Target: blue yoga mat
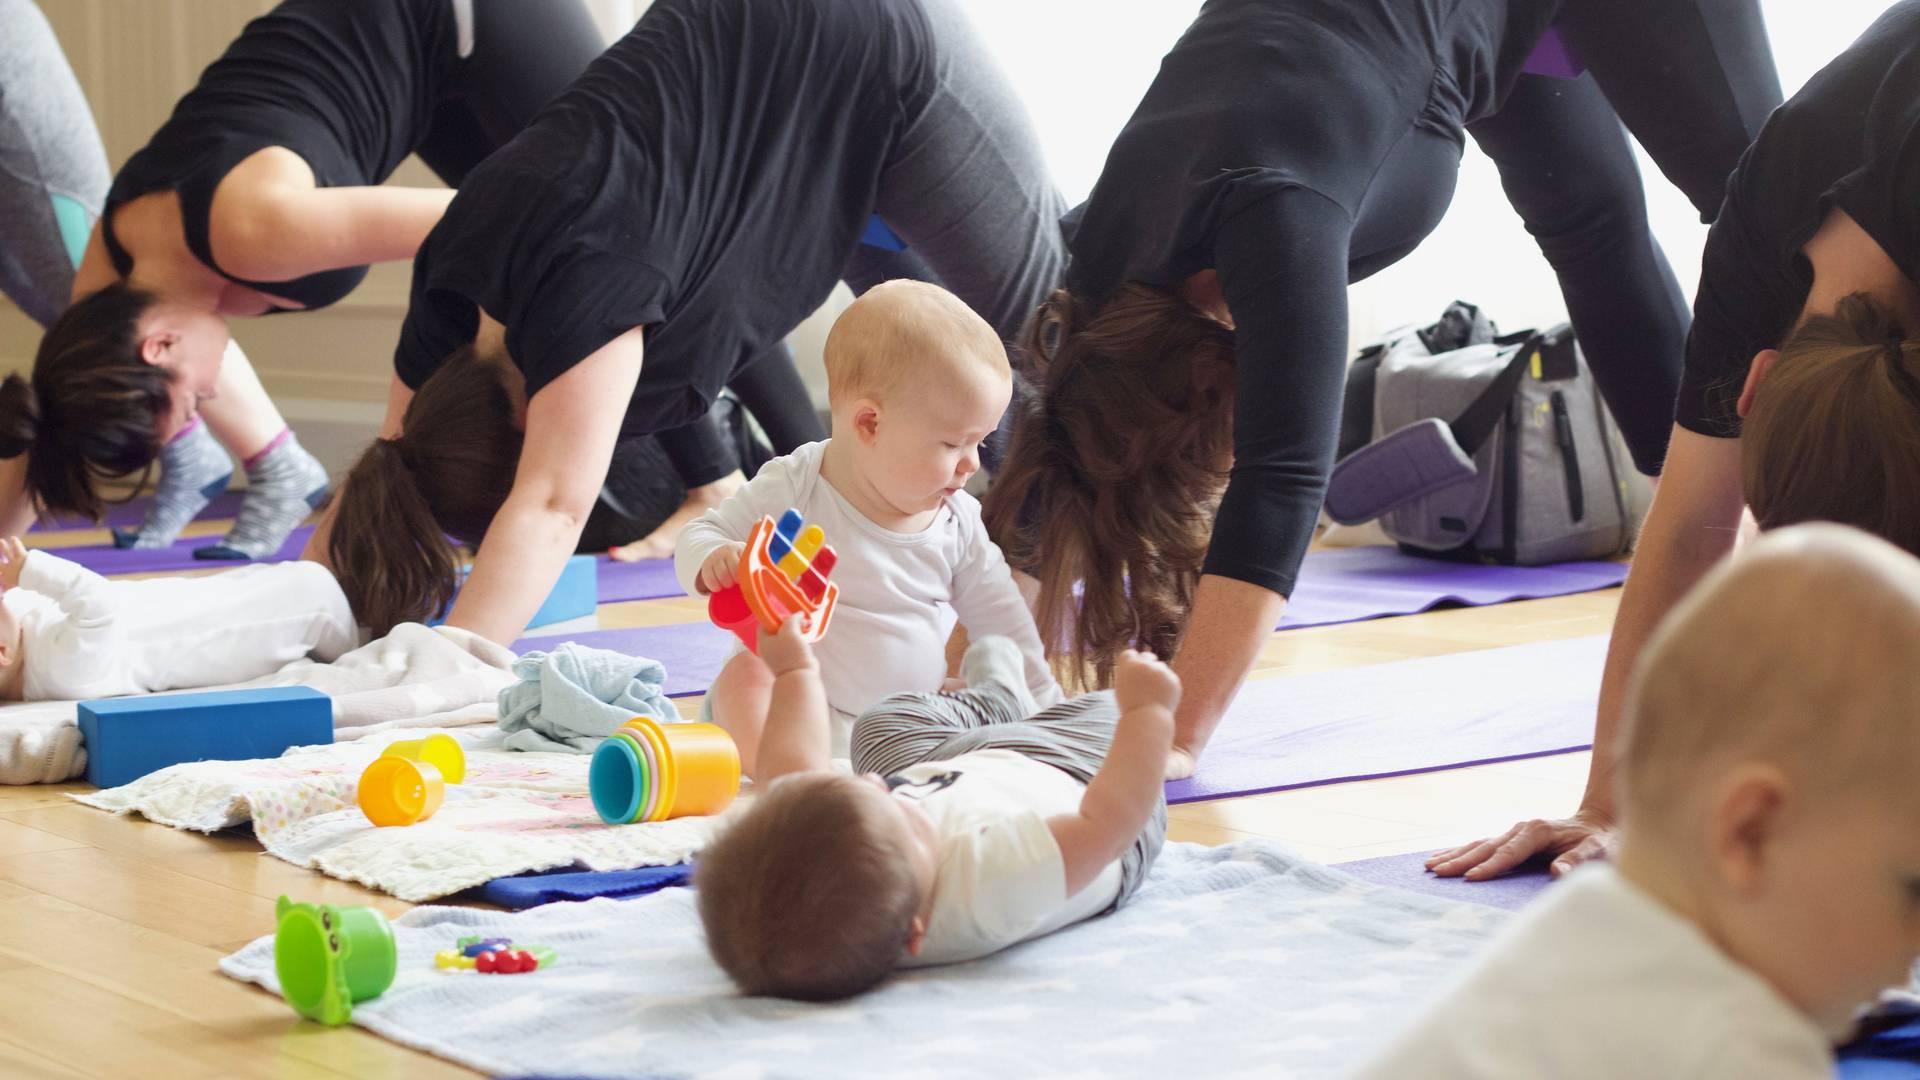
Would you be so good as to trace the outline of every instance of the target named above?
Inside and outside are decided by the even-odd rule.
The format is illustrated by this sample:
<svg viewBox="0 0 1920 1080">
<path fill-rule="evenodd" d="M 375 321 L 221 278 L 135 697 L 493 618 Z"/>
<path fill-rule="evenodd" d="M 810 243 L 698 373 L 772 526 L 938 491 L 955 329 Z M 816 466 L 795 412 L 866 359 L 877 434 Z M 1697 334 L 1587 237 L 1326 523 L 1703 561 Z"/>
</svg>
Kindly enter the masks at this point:
<svg viewBox="0 0 1920 1080">
<path fill-rule="evenodd" d="M 193 550 L 220 544 L 221 536 L 204 536 L 178 540 L 169 547 L 156 549 L 119 549 L 109 545 L 48 548 L 49 553 L 79 564 L 104 575 L 187 570 L 215 570 L 247 564 L 243 561 L 200 560 L 194 557 Z M 280 562 L 298 559 L 313 531 L 313 526 L 303 525 L 293 531 L 277 552 L 257 562 Z"/>
<path fill-rule="evenodd" d="M 688 884 L 691 876 L 691 864 L 682 864 L 611 871 L 565 871 L 530 874 L 499 878 L 479 887 L 477 894 L 480 899 L 514 911 L 554 902 L 583 901 L 599 897 L 630 899 L 671 887 Z"/>
</svg>

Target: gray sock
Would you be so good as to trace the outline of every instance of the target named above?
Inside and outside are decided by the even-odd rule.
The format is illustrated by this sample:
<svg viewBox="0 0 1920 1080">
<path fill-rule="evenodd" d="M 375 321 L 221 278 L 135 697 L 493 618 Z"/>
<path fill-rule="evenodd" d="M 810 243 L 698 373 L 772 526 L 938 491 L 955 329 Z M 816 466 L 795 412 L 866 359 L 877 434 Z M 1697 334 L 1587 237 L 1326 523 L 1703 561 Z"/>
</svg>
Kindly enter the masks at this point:
<svg viewBox="0 0 1920 1080">
<path fill-rule="evenodd" d="M 112 529 L 114 545 L 121 548 L 155 549 L 169 546 L 211 499 L 226 490 L 232 473 L 232 459 L 202 422 L 165 445 L 160 454 L 160 475 L 142 526 L 136 531 Z"/>
<path fill-rule="evenodd" d="M 1031 716 L 1039 710 L 1026 682 L 1023 656 L 1017 645 L 1004 636 L 989 636 L 971 642 L 960 665 L 960 675 L 969 688 L 981 688 L 995 683 L 1016 697 L 1025 716 Z"/>
<path fill-rule="evenodd" d="M 271 557 L 328 493 L 328 477 L 322 464 L 300 446 L 297 439 L 289 430 L 281 441 L 249 462 L 246 468 L 249 485 L 232 529 L 219 545 L 195 549 L 195 558 L 209 560 L 241 560 Z"/>
</svg>

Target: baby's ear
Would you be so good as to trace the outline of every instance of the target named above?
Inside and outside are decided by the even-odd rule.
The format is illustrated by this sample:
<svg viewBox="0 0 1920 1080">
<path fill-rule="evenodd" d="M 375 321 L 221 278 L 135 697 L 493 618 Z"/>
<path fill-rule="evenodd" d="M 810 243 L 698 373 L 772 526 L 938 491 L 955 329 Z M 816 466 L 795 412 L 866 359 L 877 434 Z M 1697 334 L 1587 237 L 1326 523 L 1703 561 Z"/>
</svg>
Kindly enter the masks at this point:
<svg viewBox="0 0 1920 1080">
<path fill-rule="evenodd" d="M 906 951 L 909 956 L 918 956 L 923 949 L 926 932 L 926 920 L 921 916 L 916 914 L 910 922 L 909 937 L 906 944 Z"/>
<path fill-rule="evenodd" d="M 855 404 L 852 412 L 854 433 L 862 443 L 870 443 L 876 436 L 881 417 L 881 410 L 879 404 L 869 399 L 862 399 Z"/>
</svg>

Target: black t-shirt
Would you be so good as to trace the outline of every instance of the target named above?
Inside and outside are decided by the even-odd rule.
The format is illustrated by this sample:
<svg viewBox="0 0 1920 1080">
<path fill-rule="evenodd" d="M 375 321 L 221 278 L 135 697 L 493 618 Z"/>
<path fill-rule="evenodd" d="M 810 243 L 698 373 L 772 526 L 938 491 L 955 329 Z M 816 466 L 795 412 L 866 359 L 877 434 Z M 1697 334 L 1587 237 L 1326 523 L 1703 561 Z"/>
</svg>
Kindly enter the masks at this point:
<svg viewBox="0 0 1920 1080">
<path fill-rule="evenodd" d="M 286 147 L 308 163 L 319 187 L 374 185 L 388 178 L 427 131 L 440 90 L 456 63 L 456 34 L 449 0 L 284 0 L 271 11 L 247 24 L 239 38 L 204 73 L 145 147 L 130 158 L 116 176 L 107 199 L 103 238 L 119 272 L 130 273 L 132 259 L 113 236 L 109 218 L 114 208 L 153 191 L 172 190 L 179 197 L 188 247 L 202 262 L 233 281 L 316 308 L 339 301 L 365 277 L 367 267 L 337 269 L 282 282 L 250 282 L 223 272 L 212 257 L 208 221 L 215 190 L 233 166 L 263 148 Z"/>
<path fill-rule="evenodd" d="M 881 172 L 905 119 L 918 115 L 932 92 L 925 17 L 911 0 L 658 0 L 632 29 L 523 132 L 472 172 L 416 258 L 412 298 L 396 354 L 397 375 L 416 388 L 476 331 L 478 305 L 505 325 L 508 350 L 534 393 L 622 333 L 645 326 L 645 360 L 623 429 L 631 434 L 676 427 L 702 415 L 736 368 L 764 352 L 819 306 L 839 279 L 872 211 Z"/>
<path fill-rule="evenodd" d="M 1337 433 L 1347 348 L 1345 286 L 1393 262 L 1418 242 L 1432 221 L 1369 195 L 1381 166 L 1412 133 L 1425 132 L 1463 144 L 1465 125 L 1497 110 L 1560 3 L 1553 0 L 1211 0 L 1164 60 L 1157 78 L 1114 145 L 1088 203 L 1070 215 L 1069 285 L 1081 300 L 1099 305 L 1128 280 L 1167 287 L 1204 268 L 1216 268 L 1237 325 L 1234 472 L 1215 523 L 1205 570 L 1290 594 L 1323 498 Z"/>
<path fill-rule="evenodd" d="M 1676 417 L 1678 424 L 1703 436 L 1738 437 L 1741 425 L 1735 407 L 1755 353 L 1779 345 L 1800 316 L 1812 283 L 1812 269 L 1801 251 L 1831 208 L 1839 208 L 1855 220 L 1907 277 L 1920 281 L 1920 2 L 1896 4 L 1771 116 L 1729 180 L 1726 202 L 1707 239 Z"/>
</svg>

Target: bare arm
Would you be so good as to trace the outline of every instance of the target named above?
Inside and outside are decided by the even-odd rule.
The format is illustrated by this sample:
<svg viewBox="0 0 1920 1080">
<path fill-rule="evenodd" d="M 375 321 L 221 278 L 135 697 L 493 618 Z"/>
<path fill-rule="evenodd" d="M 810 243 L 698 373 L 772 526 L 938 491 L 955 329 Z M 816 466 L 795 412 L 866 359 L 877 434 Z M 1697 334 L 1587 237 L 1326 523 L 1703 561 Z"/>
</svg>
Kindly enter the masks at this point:
<svg viewBox="0 0 1920 1080">
<path fill-rule="evenodd" d="M 528 404 L 525 441 L 512 490 L 481 543 L 471 572 L 446 622 L 505 645 L 517 638 L 549 593 L 575 546 L 607 473 L 626 408 L 639 377 L 643 356 L 642 329 L 637 327 L 606 344 L 535 394 Z"/>
<path fill-rule="evenodd" d="M 832 762 L 832 739 L 829 711 L 816 657 L 799 630 L 801 616 L 789 618 L 777 634 L 760 636 L 760 656 L 774 674 L 766 721 L 755 756 L 755 783 L 767 783 L 784 774 L 830 769 Z"/>
<path fill-rule="evenodd" d="M 1231 578 L 1208 575 L 1201 578 L 1187 630 L 1173 665 L 1185 689 L 1175 721 L 1173 750 L 1168 759 L 1167 779 L 1179 779 L 1192 775 L 1200 753 L 1250 672 L 1261 650 L 1278 624 L 1287 599 L 1263 587 Z"/>
<path fill-rule="evenodd" d="M 1614 625 L 1600 690 L 1589 779 L 1578 811 L 1569 819 L 1536 819 L 1518 824 L 1501 835 L 1436 853 L 1426 863 L 1437 874 L 1481 879 L 1499 875 L 1537 856 L 1553 854 L 1556 874 L 1604 853 L 1615 817 L 1615 783 L 1627 684 L 1645 644 L 1664 617 L 1714 564 L 1733 550 L 1744 505 L 1739 473 L 1740 441 L 1703 436 L 1675 426 L 1665 468 L 1639 542 Z"/>
<path fill-rule="evenodd" d="M 1162 795 L 1163 773 L 1174 729 L 1174 709 L 1180 698 L 1180 680 L 1166 666 L 1144 654 L 1130 652 L 1122 658 L 1114 692 L 1120 713 L 1105 762 L 1089 784 L 1076 813 L 1053 816 L 1047 824 L 1064 858 L 1067 896 L 1073 896 L 1095 881 L 1105 868 L 1124 855 L 1146 826 Z"/>
<path fill-rule="evenodd" d="M 328 558 L 328 543 L 341 493 L 348 481 L 343 477 L 335 487 L 334 496 L 319 519 L 300 557 L 304 560 L 331 567 Z M 415 392 L 396 376 L 391 380 L 385 415 L 379 431 L 379 438 L 396 438 L 402 432 L 402 420 Z"/>
<path fill-rule="evenodd" d="M 233 275 L 261 282 L 282 281 L 329 270 L 412 258 L 453 197 L 452 190 L 380 186 L 318 188 L 290 183 L 250 185 L 219 193 L 209 236 L 222 269 Z"/>
</svg>

